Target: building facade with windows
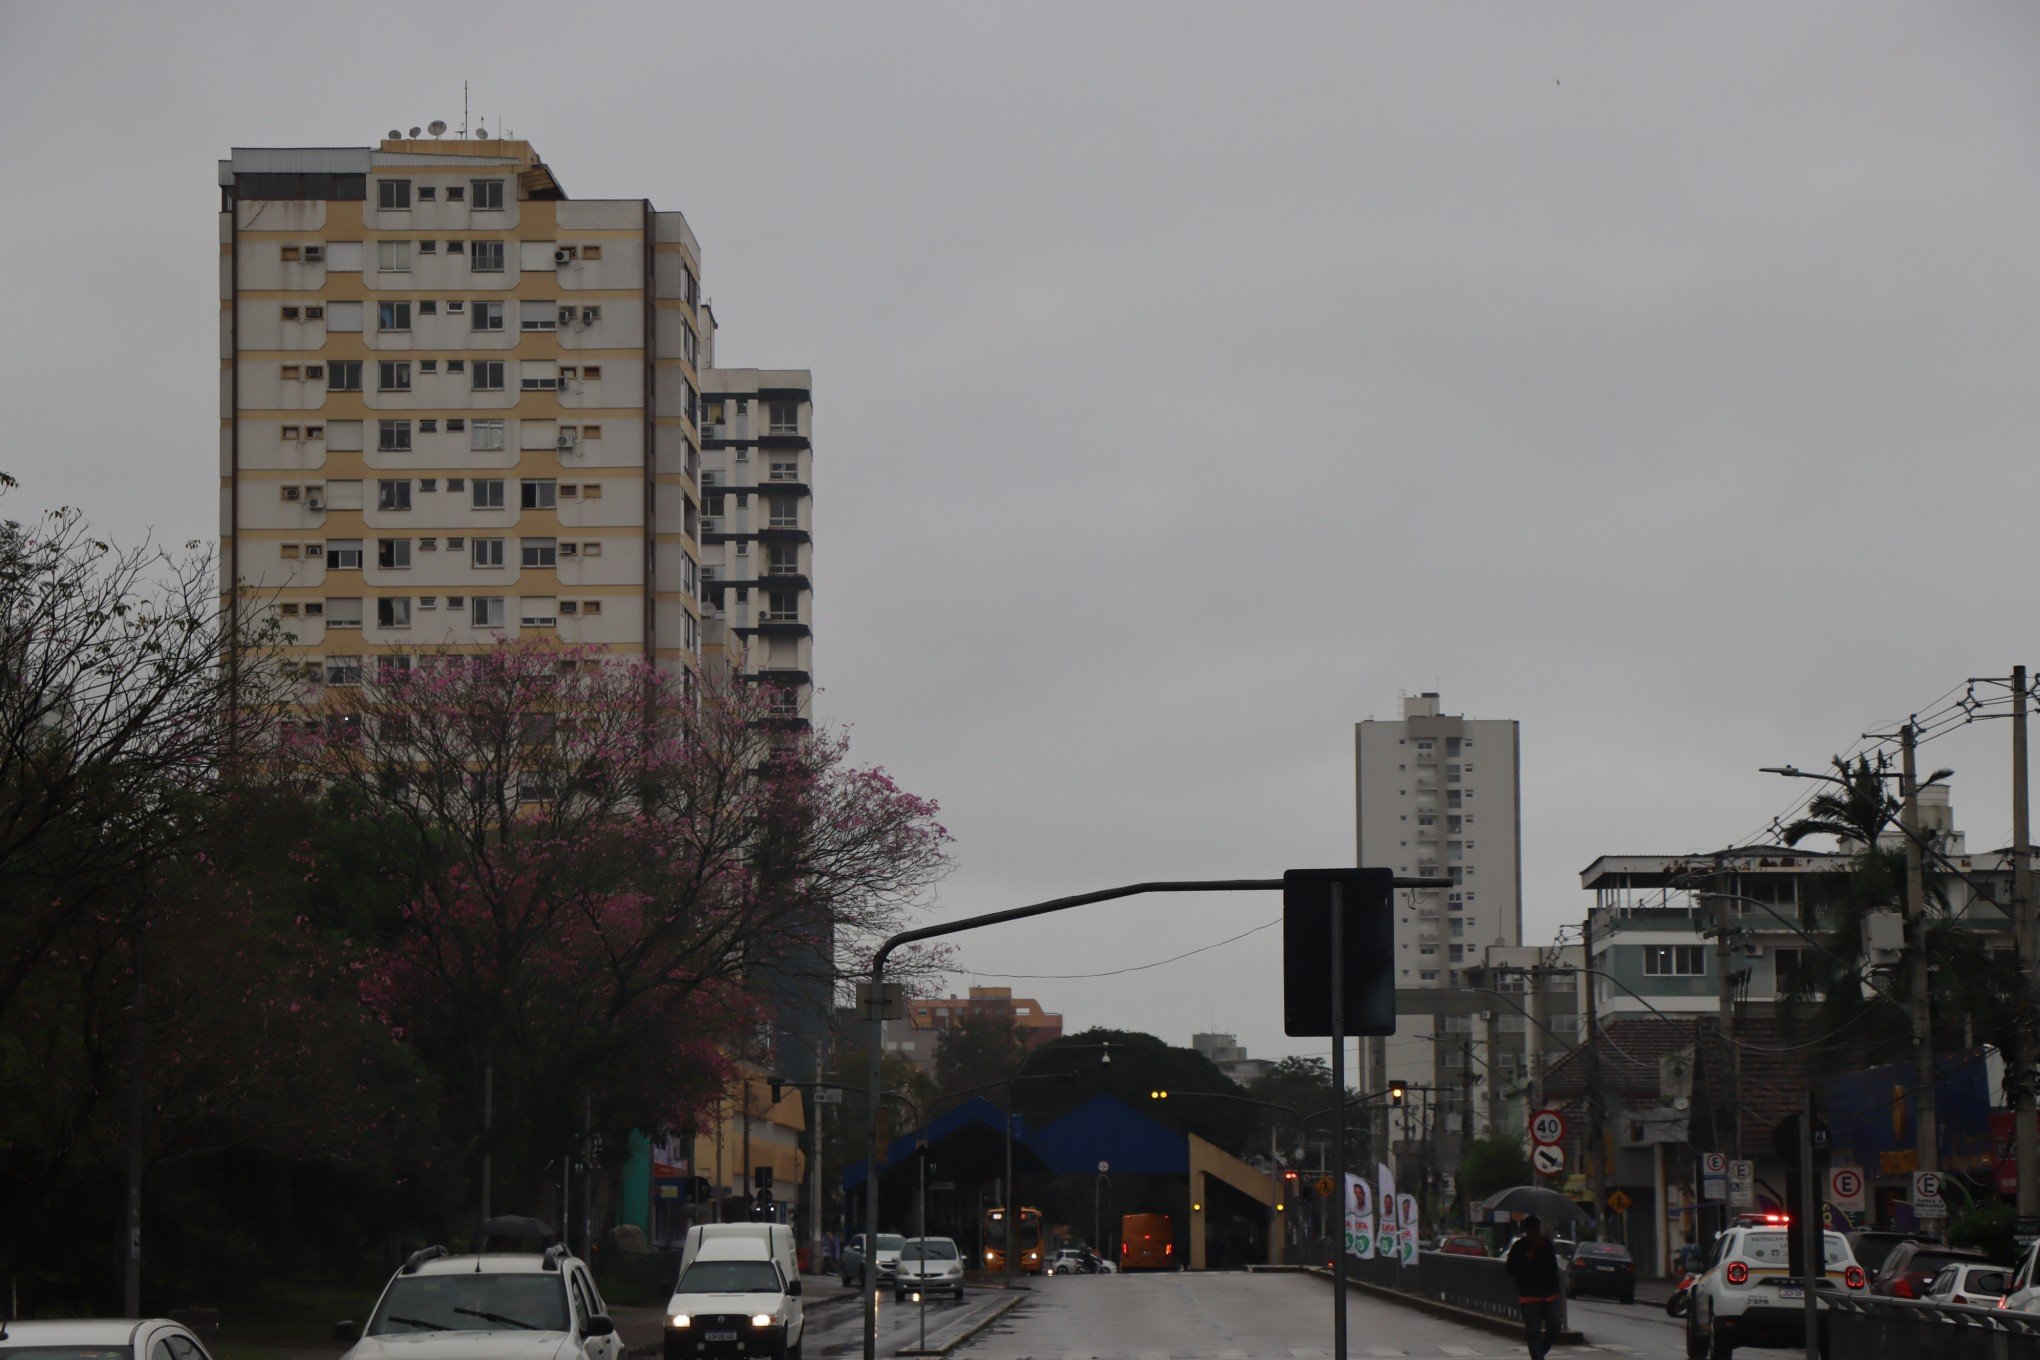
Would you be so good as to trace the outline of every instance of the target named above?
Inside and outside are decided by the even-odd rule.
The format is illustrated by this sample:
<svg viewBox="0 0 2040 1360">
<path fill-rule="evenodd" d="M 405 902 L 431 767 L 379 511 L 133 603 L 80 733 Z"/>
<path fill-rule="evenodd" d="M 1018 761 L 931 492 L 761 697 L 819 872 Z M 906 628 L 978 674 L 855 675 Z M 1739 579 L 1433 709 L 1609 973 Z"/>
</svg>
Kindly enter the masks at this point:
<svg viewBox="0 0 2040 1360">
<path fill-rule="evenodd" d="M 702 370 L 702 590 L 705 653 L 772 688 L 776 719 L 798 727 L 810 724 L 812 694 L 812 379 L 810 371 L 710 367 Z M 712 364 L 714 325 L 711 313 L 706 335 Z"/>
<path fill-rule="evenodd" d="M 572 199 L 527 141 L 391 138 L 372 148 L 237 149 L 220 164 L 223 584 L 246 588 L 251 609 L 276 618 L 320 683 L 350 684 L 369 666 L 406 666 L 418 653 L 483 646 L 497 637 L 541 636 L 616 650 L 692 670 L 702 654 L 699 583 L 700 364 L 705 319 L 698 247 L 684 217 L 637 199 Z"/>
<path fill-rule="evenodd" d="M 1398 876 L 1449 879 L 1449 887 L 1396 892 L 1397 990 L 1456 988 L 1489 947 L 1521 944 L 1519 729 L 1516 720 L 1471 718 L 1443 713 L 1437 692 L 1405 696 L 1399 721 L 1363 721 L 1356 726 L 1356 821 L 1359 865 L 1391 868 Z M 1440 1015 L 1410 1014 L 1400 1018 L 1396 1035 L 1363 1043 L 1360 1078 L 1364 1092 L 1384 1089 L 1391 1080 L 1449 1090 L 1459 1090 L 1458 1070 L 1447 1066 L 1447 1054 L 1460 1050 L 1442 1031 Z M 1447 1123 L 1457 1129 L 1456 1108 Z"/>
</svg>

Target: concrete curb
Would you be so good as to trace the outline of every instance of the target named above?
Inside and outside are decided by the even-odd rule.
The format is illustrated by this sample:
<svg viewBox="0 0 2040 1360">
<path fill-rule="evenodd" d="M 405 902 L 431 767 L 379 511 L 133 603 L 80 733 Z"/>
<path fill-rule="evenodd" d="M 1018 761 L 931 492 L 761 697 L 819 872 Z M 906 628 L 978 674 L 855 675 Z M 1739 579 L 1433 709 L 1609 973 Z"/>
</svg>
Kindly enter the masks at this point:
<svg viewBox="0 0 2040 1360">
<path fill-rule="evenodd" d="M 1029 1294 L 1018 1294 L 1005 1300 L 989 1314 L 954 1337 L 940 1345 L 927 1348 L 907 1347 L 897 1350 L 894 1355 L 904 1357 L 933 1357 L 946 1356 L 973 1339 L 997 1321 L 1028 1301 Z"/>
<path fill-rule="evenodd" d="M 1346 1282 L 1349 1289 L 1446 1319 L 1477 1327 L 1520 1340 L 1524 1334 L 1521 1320 L 1504 1319 L 1495 1315 L 1348 1278 Z M 1588 1343 L 1578 1329 L 1566 1328 L 1556 1339 L 1557 1344 L 1583 1345 Z M 1330 1282 L 1334 1276 L 1328 1268 L 1311 1266 L 1291 1269 L 1299 1269 Z"/>
</svg>

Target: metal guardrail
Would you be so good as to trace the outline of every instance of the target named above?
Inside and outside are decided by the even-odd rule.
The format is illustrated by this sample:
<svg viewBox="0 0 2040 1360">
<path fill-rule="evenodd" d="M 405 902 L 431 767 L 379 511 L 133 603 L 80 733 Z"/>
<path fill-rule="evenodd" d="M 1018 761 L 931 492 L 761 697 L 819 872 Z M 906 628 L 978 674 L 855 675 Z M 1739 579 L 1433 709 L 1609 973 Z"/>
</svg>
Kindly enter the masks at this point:
<svg viewBox="0 0 2040 1360">
<path fill-rule="evenodd" d="M 1407 1293 L 1514 1322 L 1522 1318 L 1516 1285 L 1505 1272 L 1503 1260 L 1420 1250 L 1415 1267 L 1379 1258 L 1364 1260 L 1348 1257 L 1347 1277 L 1375 1286 Z M 1562 1330 L 1569 1329 L 1565 1298 L 1561 1292 L 1559 1303 L 1559 1322 Z"/>
<path fill-rule="evenodd" d="M 1862 1348 L 1873 1347 L 1890 1356 L 1930 1356 L 1937 1360 L 2040 1360 L 2040 1314 L 1882 1298 L 1842 1296 L 1828 1298 L 1822 1317 L 1827 1353 L 1834 1355 L 1867 1354 Z"/>
</svg>

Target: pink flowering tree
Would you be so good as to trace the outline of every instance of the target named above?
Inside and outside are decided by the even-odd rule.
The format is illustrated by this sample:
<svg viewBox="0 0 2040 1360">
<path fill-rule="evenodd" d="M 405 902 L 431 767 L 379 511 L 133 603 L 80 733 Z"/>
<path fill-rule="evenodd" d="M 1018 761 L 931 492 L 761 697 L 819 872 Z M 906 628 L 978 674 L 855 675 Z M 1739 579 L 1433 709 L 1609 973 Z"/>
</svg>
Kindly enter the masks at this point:
<svg viewBox="0 0 2040 1360">
<path fill-rule="evenodd" d="M 743 680 L 703 680 L 596 650 L 514 641 L 477 654 L 434 656 L 325 693 L 286 767 L 372 823 L 415 886 L 371 948 L 361 998 L 441 1076 L 447 1093 L 446 1123 L 497 1154 L 497 1183 L 512 1194 L 536 1184 L 542 1163 L 573 1143 L 590 1111 L 597 1131 L 680 1127 L 724 1084 L 731 1055 L 751 1048 L 762 1024 L 761 973 L 803 960 L 818 968 L 903 924 L 909 909 L 947 868 L 946 839 L 933 803 L 903 791 L 880 771 L 853 766 L 843 738 L 771 726 L 772 695 Z M 493 1074 L 494 1120 L 486 1135 L 481 1124 L 483 1073 Z"/>
</svg>

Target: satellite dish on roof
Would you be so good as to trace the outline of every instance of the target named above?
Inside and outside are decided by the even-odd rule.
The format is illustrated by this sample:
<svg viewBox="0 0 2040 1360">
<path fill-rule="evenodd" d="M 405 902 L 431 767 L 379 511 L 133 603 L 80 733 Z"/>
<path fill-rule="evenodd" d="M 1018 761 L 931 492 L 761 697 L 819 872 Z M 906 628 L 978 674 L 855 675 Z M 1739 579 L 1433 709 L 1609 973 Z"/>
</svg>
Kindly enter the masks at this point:
<svg viewBox="0 0 2040 1360">
<path fill-rule="evenodd" d="M 439 137 L 447 131 L 447 124 L 442 120 L 432 120 L 426 130 L 435 138 Z"/>
<path fill-rule="evenodd" d="M 402 133 L 400 129 L 390 129 L 387 135 L 389 139 L 401 139 Z"/>
<path fill-rule="evenodd" d="M 416 126 L 409 128 L 409 138 L 416 139 L 421 135 L 422 129 Z"/>
<path fill-rule="evenodd" d="M 486 128 L 478 126 L 475 130 L 475 135 L 477 138 L 484 139 L 488 138 L 489 134 Z"/>
</svg>

